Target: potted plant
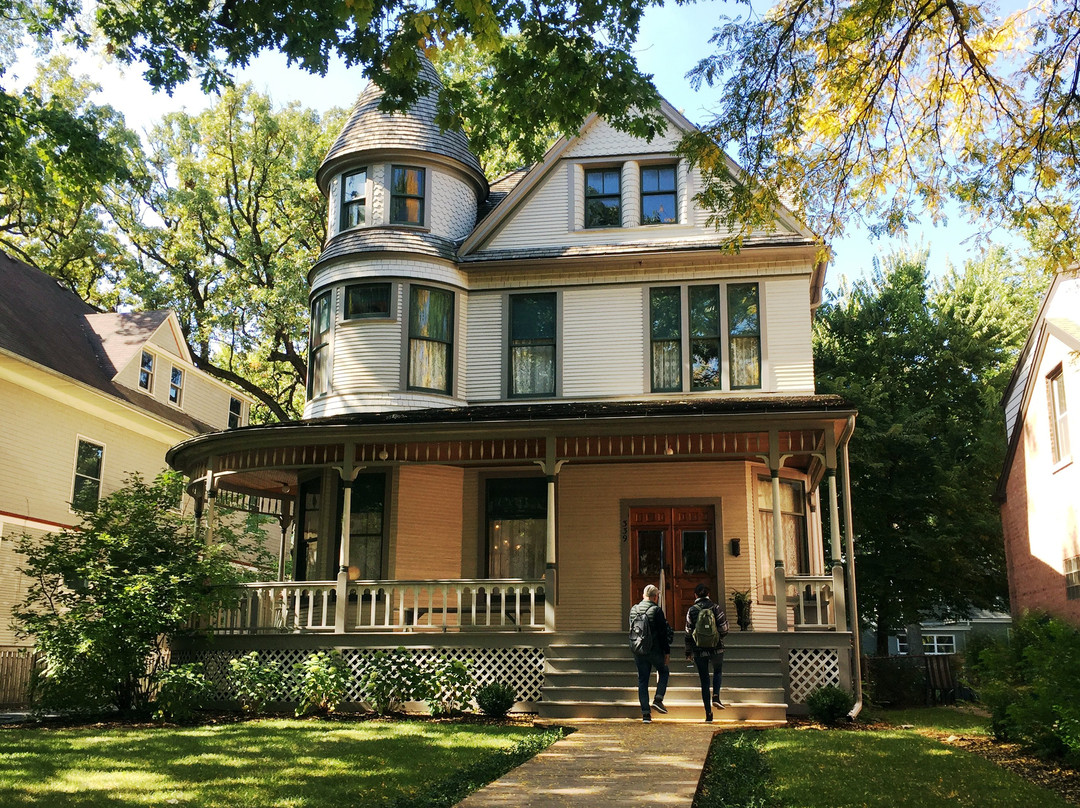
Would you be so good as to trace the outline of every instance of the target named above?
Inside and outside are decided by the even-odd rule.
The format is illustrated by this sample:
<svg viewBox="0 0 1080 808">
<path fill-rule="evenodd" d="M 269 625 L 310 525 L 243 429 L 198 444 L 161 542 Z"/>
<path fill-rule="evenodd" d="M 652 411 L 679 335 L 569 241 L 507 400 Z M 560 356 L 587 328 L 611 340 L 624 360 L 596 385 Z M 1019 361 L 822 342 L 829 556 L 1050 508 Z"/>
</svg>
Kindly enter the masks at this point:
<svg viewBox="0 0 1080 808">
<path fill-rule="evenodd" d="M 736 611 L 736 621 L 740 629 L 744 631 L 749 628 L 751 621 L 751 604 L 752 602 L 750 590 L 732 590 L 731 594 Z"/>
</svg>

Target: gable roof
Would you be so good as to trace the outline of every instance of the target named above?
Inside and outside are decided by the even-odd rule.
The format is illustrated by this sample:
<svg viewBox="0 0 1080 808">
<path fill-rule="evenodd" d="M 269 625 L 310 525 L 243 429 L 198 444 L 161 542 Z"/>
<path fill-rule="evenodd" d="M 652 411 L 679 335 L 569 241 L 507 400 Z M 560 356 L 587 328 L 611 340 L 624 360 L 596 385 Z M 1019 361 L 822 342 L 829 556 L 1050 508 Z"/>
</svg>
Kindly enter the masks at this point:
<svg viewBox="0 0 1080 808">
<path fill-rule="evenodd" d="M 101 313 L 50 276 L 0 251 L 0 350 L 138 408 L 191 432 L 209 431 L 212 427 L 143 393 L 119 385 L 112 380 L 172 314 L 168 310 L 133 314 Z"/>
</svg>

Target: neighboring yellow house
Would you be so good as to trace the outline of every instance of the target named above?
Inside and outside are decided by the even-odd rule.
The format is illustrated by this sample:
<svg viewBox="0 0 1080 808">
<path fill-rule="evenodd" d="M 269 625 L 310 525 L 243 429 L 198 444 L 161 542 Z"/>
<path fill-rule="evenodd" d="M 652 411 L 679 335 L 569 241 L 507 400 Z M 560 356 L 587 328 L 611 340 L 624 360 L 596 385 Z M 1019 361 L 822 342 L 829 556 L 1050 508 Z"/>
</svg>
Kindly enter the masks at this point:
<svg viewBox="0 0 1080 808">
<path fill-rule="evenodd" d="M 0 252 L 0 454 L 0 646 L 26 645 L 16 637 L 11 624 L 12 607 L 25 596 L 26 584 L 14 546 L 16 538 L 24 533 L 36 535 L 79 524 L 71 503 L 91 504 L 121 486 L 125 477 L 134 471 L 150 478 L 165 468 L 164 454 L 169 447 L 196 434 L 245 424 L 252 399 L 195 368 L 175 313 L 164 311 L 123 314 L 98 312 L 51 277 Z"/>
</svg>

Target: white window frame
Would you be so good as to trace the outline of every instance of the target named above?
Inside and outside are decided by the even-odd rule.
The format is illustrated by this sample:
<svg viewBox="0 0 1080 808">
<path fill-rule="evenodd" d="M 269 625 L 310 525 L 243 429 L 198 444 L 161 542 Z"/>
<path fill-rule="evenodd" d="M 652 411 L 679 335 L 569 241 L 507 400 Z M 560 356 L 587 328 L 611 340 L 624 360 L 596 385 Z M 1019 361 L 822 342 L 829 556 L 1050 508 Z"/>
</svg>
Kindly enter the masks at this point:
<svg viewBox="0 0 1080 808">
<path fill-rule="evenodd" d="M 923 649 L 924 655 L 947 655 L 956 653 L 956 634 L 947 633 L 923 633 L 922 637 Z M 943 646 L 951 650 L 942 650 Z"/>
<path fill-rule="evenodd" d="M 104 443 L 77 433 L 72 470 L 73 474 L 72 478 L 71 495 L 69 501 L 69 512 L 76 513 L 75 504 L 76 486 L 79 479 L 97 480 L 97 494 L 95 505 L 100 501 L 103 483 L 104 471 L 104 462 L 106 447 Z M 78 466 L 80 444 L 86 444 L 100 449 L 100 458 L 97 478 L 80 472 Z"/>
<path fill-rule="evenodd" d="M 235 396 L 230 396 L 228 423 L 228 428 L 236 428 L 245 425 L 246 421 L 245 415 L 246 407 L 245 402 L 241 399 Z M 233 401 L 238 405 L 235 414 L 235 425 L 233 422 L 234 418 L 233 405 Z"/>
<path fill-rule="evenodd" d="M 173 365 L 170 372 L 168 400 L 170 404 L 178 407 L 182 407 L 183 399 L 185 372 L 183 368 Z M 179 380 L 177 383 L 177 374 L 179 374 Z"/>
<path fill-rule="evenodd" d="M 369 180 L 369 172 L 367 167 L 362 167 L 345 172 L 340 176 L 339 185 L 338 232 L 342 232 L 352 229 L 366 226 L 371 223 L 368 221 L 369 201 L 370 197 L 368 184 Z M 346 200 L 346 182 L 348 178 L 353 177 L 362 173 L 364 177 L 363 186 L 363 195 L 356 200 Z M 356 224 L 352 225 L 347 224 L 346 210 L 351 206 L 358 206 L 361 211 L 362 220 Z"/>
<path fill-rule="evenodd" d="M 1069 464 L 1072 459 L 1070 438 L 1068 426 L 1068 412 L 1063 365 L 1060 364 L 1046 376 L 1050 423 L 1051 453 L 1052 462 L 1055 468 L 1059 468 Z"/>
<path fill-rule="evenodd" d="M 156 371 L 156 366 L 157 358 L 154 353 L 143 349 L 140 356 L 138 387 L 144 390 L 149 394 L 153 394 L 154 388 L 154 379 Z M 149 368 L 145 361 L 149 358 Z M 144 381 L 144 373 L 145 375 L 145 384 Z"/>
</svg>

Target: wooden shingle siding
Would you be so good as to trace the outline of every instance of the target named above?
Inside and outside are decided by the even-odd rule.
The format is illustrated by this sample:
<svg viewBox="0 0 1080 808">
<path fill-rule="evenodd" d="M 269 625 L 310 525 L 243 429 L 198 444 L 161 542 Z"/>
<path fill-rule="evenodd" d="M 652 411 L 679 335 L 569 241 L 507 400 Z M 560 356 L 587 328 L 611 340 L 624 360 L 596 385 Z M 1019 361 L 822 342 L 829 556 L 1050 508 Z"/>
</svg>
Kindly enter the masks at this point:
<svg viewBox="0 0 1080 808">
<path fill-rule="evenodd" d="M 429 169 L 428 174 L 431 187 L 428 196 L 427 203 L 430 219 L 430 229 L 434 234 L 457 240 L 465 238 L 472 231 L 476 218 L 476 196 L 469 184 L 448 173 Z"/>
<path fill-rule="evenodd" d="M 748 515 L 747 463 L 627 464 L 607 466 L 565 466 L 558 477 L 558 503 L 559 631 L 617 631 L 624 627 L 629 604 L 627 542 L 622 541 L 621 502 L 668 500 L 706 504 L 721 502 L 717 540 L 718 563 L 723 573 L 723 591 L 745 586 L 750 577 L 752 556 L 745 547 L 752 534 L 752 518 Z M 726 541 L 733 536 L 743 538 L 743 552 L 737 559 L 726 554 Z"/>
<path fill-rule="evenodd" d="M 682 134 L 676 126 L 669 124 L 664 132 L 659 134 L 650 142 L 627 133 L 619 131 L 602 118 L 596 118 L 576 143 L 572 144 L 565 154 L 566 158 L 601 157 L 624 154 L 661 154 L 673 152 L 678 144 Z"/>
<path fill-rule="evenodd" d="M 399 258 L 344 258 L 320 265 L 312 277 L 312 295 L 318 294 L 328 286 L 352 283 L 363 283 L 385 281 L 398 284 L 402 281 L 410 280 L 435 283 L 464 288 L 467 284 L 467 277 L 450 263 L 435 259 L 426 260 L 421 257 L 410 256 Z M 342 313 L 339 305 L 335 315 L 340 319 Z M 400 306 L 395 311 L 404 311 Z"/>
<path fill-rule="evenodd" d="M 640 165 L 635 161 L 629 160 L 623 163 L 621 173 L 621 202 L 622 228 L 638 227 L 641 223 Z"/>
<path fill-rule="evenodd" d="M 503 296 L 498 293 L 471 293 L 468 302 L 468 318 L 469 326 L 467 347 L 468 363 L 468 374 L 466 396 L 470 401 L 485 401 L 499 399 L 503 393 L 503 356 L 506 339 L 503 309 Z"/>
<path fill-rule="evenodd" d="M 462 560 L 463 490 L 463 471 L 457 468 L 433 466 L 403 466 L 398 473 L 396 503 L 398 509 L 391 576 L 403 579 L 441 579 L 461 577 Z"/>
<path fill-rule="evenodd" d="M 328 223 L 327 236 L 328 238 L 337 233 L 339 229 L 341 202 L 340 194 L 341 184 L 341 177 L 339 175 L 334 177 L 329 186 L 328 203 Z"/>
<path fill-rule="evenodd" d="M 562 362 L 562 390 L 566 397 L 639 395 L 643 392 L 645 354 L 643 324 L 643 289 L 637 285 L 594 289 L 568 289 L 563 296 L 563 330 L 561 340 L 564 354 Z"/>
<path fill-rule="evenodd" d="M 763 380 L 763 389 L 778 392 L 814 392 L 813 359 L 810 337 L 811 329 L 809 302 L 809 276 L 769 280 L 763 283 L 761 291 L 765 321 L 763 353 L 768 359 L 767 372 Z"/>
</svg>

